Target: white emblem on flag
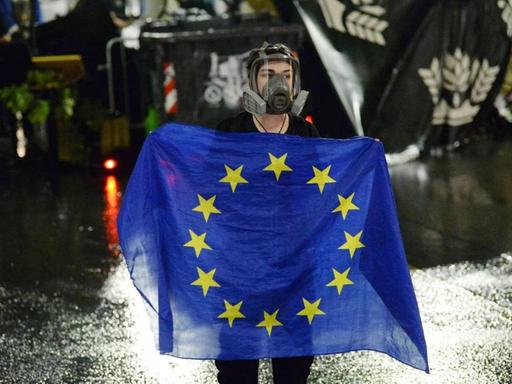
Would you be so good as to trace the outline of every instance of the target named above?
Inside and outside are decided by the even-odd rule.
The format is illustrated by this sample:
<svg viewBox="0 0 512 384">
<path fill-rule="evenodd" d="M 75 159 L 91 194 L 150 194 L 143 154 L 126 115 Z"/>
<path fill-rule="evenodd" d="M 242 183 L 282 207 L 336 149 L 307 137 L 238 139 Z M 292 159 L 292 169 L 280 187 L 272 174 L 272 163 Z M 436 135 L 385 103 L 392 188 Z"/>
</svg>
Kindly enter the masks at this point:
<svg viewBox="0 0 512 384">
<path fill-rule="evenodd" d="M 430 92 L 434 106 L 432 125 L 447 124 L 451 126 L 458 126 L 472 122 L 479 111 L 493 85 L 500 70 L 500 66 L 491 66 L 486 58 L 481 61 L 477 59 L 472 59 L 458 47 L 453 55 L 446 54 L 442 63 L 438 58 L 433 58 L 430 68 L 419 68 L 418 72 Z M 442 92 L 444 90 L 449 92 Z"/>
<path fill-rule="evenodd" d="M 507 26 L 507 35 L 512 38 L 512 0 L 499 0 L 497 3 L 499 8 L 502 9 L 502 15 L 501 15 L 503 20 Z"/>
<path fill-rule="evenodd" d="M 318 0 L 328 27 L 366 41 L 383 46 L 386 44 L 383 33 L 390 24 L 381 18 L 387 13 L 385 8 L 374 3 L 375 0 L 351 0 L 351 5 L 349 8 L 343 3 L 337 0 Z"/>
</svg>

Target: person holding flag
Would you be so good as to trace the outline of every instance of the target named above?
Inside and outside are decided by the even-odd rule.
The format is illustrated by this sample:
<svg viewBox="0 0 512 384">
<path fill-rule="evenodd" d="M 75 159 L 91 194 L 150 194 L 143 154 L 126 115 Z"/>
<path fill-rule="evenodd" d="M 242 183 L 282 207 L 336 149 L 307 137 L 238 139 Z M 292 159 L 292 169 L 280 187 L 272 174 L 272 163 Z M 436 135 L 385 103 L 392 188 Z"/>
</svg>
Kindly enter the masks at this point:
<svg viewBox="0 0 512 384">
<path fill-rule="evenodd" d="M 314 125 L 304 120 L 299 114 L 302 110 L 308 95 L 307 91 L 301 90 L 300 67 L 299 61 L 288 47 L 283 44 L 269 44 L 265 42 L 261 47 L 252 50 L 249 55 L 247 63 L 248 80 L 243 93 L 243 102 L 244 110 L 235 117 L 224 120 L 217 127 L 220 131 L 233 132 L 255 132 L 285 134 L 290 134 L 307 137 L 319 137 L 318 131 Z"/>
<path fill-rule="evenodd" d="M 219 130 L 227 132 L 255 132 L 279 134 L 288 134 L 306 137 L 319 137 L 319 133 L 314 125 L 306 121 L 299 115 L 305 103 L 308 92 L 301 90 L 300 63 L 289 48 L 283 44 L 270 44 L 266 42 L 260 47 L 252 50 L 249 55 L 247 63 L 248 81 L 244 90 L 243 99 L 244 111 L 234 117 L 222 121 L 218 126 Z M 306 383 L 313 360 L 312 356 L 305 357 L 277 358 L 272 359 L 272 369 L 275 384 L 299 384 Z M 257 384 L 259 360 L 216 360 L 216 365 L 219 371 L 218 380 L 220 384 Z"/>
<path fill-rule="evenodd" d="M 258 382 L 258 358 L 272 358 L 274 384 L 306 383 L 314 356 L 364 350 L 382 352 L 412 367 L 429 372 L 426 343 L 400 232 L 393 195 L 382 143 L 367 137 L 339 140 L 320 138 L 315 128 L 298 116 L 308 94 L 300 89 L 299 63 L 287 47 L 279 44 L 265 44 L 251 52 L 249 59 L 249 83 L 243 93 L 245 111 L 219 124 L 218 130 L 173 123 L 164 125 L 147 137 L 126 189 L 118 219 L 120 243 L 132 281 L 144 300 L 148 314 L 156 348 L 162 353 L 182 358 L 215 360 L 220 384 Z"/>
</svg>

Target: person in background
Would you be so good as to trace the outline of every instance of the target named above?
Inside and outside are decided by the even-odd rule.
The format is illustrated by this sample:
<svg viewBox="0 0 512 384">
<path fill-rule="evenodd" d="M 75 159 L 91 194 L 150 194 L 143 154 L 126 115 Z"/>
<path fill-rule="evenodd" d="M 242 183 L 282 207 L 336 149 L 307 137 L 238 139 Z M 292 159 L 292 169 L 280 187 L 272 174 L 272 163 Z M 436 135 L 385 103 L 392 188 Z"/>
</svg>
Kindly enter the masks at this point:
<svg viewBox="0 0 512 384">
<path fill-rule="evenodd" d="M 300 72 L 299 61 L 286 45 L 265 43 L 259 48 L 253 49 L 250 53 L 247 64 L 249 78 L 243 96 L 244 111 L 233 117 L 220 122 L 216 129 L 227 132 L 254 132 L 296 135 L 306 137 L 319 137 L 316 127 L 299 116 L 307 97 L 308 92 L 300 90 Z M 302 357 L 280 358 L 272 359 L 273 378 L 275 384 L 306 384 L 313 358 L 311 355 Z M 257 384 L 259 360 L 216 360 L 215 364 L 218 369 L 218 383 L 223 384 Z"/>
<path fill-rule="evenodd" d="M 14 18 L 12 6 L 10 0 L 0 0 L 0 42 L 10 42 L 12 39 L 12 35 L 19 30 L 19 28 Z"/>
</svg>

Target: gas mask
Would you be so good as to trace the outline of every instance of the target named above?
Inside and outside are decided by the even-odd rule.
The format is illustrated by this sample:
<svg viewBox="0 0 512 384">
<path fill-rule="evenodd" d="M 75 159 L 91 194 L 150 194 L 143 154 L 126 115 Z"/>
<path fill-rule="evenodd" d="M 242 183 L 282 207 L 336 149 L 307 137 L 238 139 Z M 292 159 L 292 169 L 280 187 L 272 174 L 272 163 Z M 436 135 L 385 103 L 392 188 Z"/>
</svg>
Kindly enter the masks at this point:
<svg viewBox="0 0 512 384">
<path fill-rule="evenodd" d="M 262 98 L 266 101 L 267 113 L 275 114 L 279 114 L 286 113 L 289 109 L 291 102 L 290 92 L 288 87 L 288 83 L 284 75 L 280 74 L 272 75 L 264 86 L 262 92 Z"/>
<path fill-rule="evenodd" d="M 243 90 L 243 104 L 246 111 L 252 114 L 282 114 L 290 112 L 297 115 L 301 112 L 308 96 L 308 92 L 300 90 L 300 70 L 298 61 L 287 48 L 282 50 L 279 45 L 275 50 L 276 45 L 264 45 L 263 47 L 253 51 L 253 55 L 259 55 L 249 63 L 249 81 L 245 86 Z"/>
</svg>

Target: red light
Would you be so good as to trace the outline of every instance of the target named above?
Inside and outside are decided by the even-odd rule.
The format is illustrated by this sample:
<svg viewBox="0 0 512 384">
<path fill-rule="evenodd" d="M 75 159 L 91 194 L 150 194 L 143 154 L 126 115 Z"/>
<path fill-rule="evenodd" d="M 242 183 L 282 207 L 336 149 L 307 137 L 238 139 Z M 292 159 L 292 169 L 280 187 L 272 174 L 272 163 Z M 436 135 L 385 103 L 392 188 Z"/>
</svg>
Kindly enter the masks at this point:
<svg viewBox="0 0 512 384">
<path fill-rule="evenodd" d="M 103 218 L 105 225 L 106 238 L 108 243 L 108 247 L 113 257 L 117 258 L 120 253 L 119 241 L 116 222 L 119 211 L 119 209 L 121 198 L 121 192 L 119 183 L 114 175 L 108 175 L 105 180 L 104 189 L 104 195 L 105 207 L 103 213 Z"/>
<path fill-rule="evenodd" d="M 106 159 L 103 164 L 104 168 L 108 170 L 112 170 L 116 168 L 118 164 L 116 160 L 114 159 Z"/>
<path fill-rule="evenodd" d="M 307 115 L 305 118 L 306 121 L 312 124 L 313 124 L 313 119 L 312 115 Z"/>
</svg>

